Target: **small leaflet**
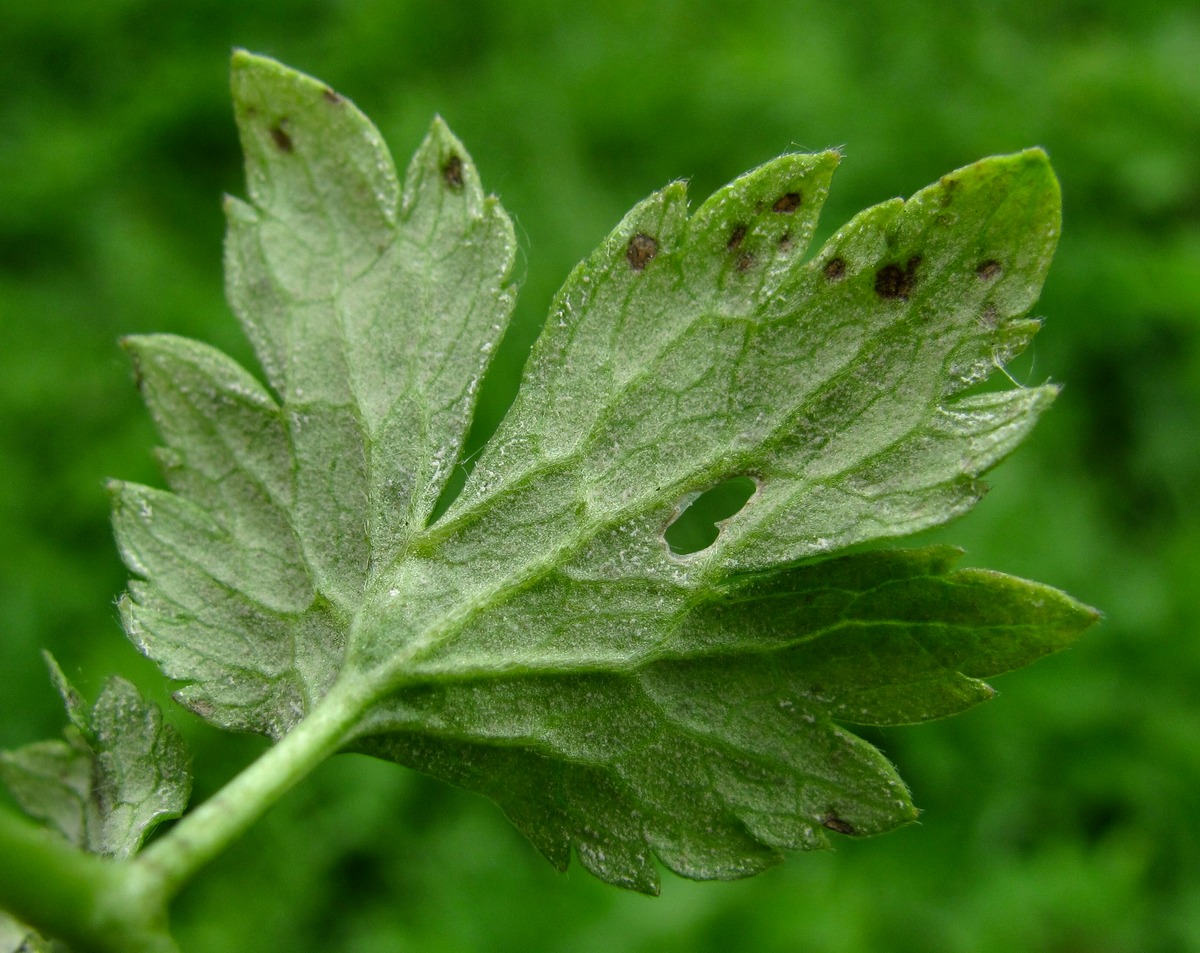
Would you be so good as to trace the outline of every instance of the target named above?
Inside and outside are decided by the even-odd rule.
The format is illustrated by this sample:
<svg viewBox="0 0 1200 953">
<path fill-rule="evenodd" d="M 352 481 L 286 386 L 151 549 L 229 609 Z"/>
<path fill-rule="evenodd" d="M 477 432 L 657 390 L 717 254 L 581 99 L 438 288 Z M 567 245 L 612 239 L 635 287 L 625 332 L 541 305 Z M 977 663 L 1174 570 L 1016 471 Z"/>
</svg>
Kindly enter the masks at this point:
<svg viewBox="0 0 1200 953">
<path fill-rule="evenodd" d="M 183 742 L 174 727 L 163 723 L 158 707 L 143 700 L 135 687 L 120 677 L 112 677 L 89 712 L 52 657 L 46 655 L 53 679 L 62 696 L 71 722 L 64 732 L 64 739 L 38 742 L 0 754 L 0 777 L 24 811 L 88 852 L 125 859 L 135 853 L 148 833 L 161 821 L 182 816 L 190 791 L 190 774 Z"/>
</svg>

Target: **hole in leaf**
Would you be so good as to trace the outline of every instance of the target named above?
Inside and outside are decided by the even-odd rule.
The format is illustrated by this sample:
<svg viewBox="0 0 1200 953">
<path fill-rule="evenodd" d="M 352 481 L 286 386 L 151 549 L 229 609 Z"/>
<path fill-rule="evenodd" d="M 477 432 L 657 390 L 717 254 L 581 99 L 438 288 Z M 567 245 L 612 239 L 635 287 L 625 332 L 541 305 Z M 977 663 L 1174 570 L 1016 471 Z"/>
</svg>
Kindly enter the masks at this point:
<svg viewBox="0 0 1200 953">
<path fill-rule="evenodd" d="M 744 476 L 725 480 L 696 497 L 666 529 L 664 537 L 673 554 L 686 555 L 706 549 L 717 540 L 720 530 L 716 524 L 730 518 L 742 510 L 758 488 L 754 479 Z"/>
</svg>

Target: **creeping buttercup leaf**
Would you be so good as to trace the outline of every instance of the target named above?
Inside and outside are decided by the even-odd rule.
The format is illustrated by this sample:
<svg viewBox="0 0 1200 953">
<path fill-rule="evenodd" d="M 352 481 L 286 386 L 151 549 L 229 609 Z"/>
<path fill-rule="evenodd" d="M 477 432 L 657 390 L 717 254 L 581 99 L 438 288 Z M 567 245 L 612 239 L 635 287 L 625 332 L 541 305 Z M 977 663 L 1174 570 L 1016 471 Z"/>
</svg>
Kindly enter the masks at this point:
<svg viewBox="0 0 1200 953">
<path fill-rule="evenodd" d="M 838 155 L 785 155 L 736 180 L 693 211 L 679 182 L 641 202 L 564 284 L 526 368 L 519 396 L 455 500 L 441 500 L 469 429 L 476 392 L 511 312 L 512 226 L 462 146 L 438 120 L 400 180 L 378 133 L 344 96 L 271 60 L 237 52 L 233 65 L 235 110 L 247 161 L 249 201 L 228 200 L 227 294 L 255 350 L 264 381 L 209 346 L 165 335 L 127 340 L 140 386 L 161 434 L 168 491 L 114 483 L 116 536 L 134 578 L 122 608 L 129 637 L 182 685 L 176 697 L 214 724 L 281 737 L 329 698 L 358 706 L 342 742 L 490 795 L 553 863 L 565 868 L 573 851 L 601 879 L 651 893 L 658 887 L 655 859 L 689 878 L 730 878 L 757 872 L 786 850 L 823 847 L 831 836 L 882 833 L 916 816 L 893 766 L 842 724 L 902 724 L 947 715 L 991 697 L 984 679 L 1068 645 L 1097 615 L 1059 592 L 997 573 L 953 569 L 954 549 L 861 552 L 861 545 L 933 526 L 965 512 L 984 492 L 979 476 L 1018 444 L 1056 394 L 1053 386 L 982 391 L 975 387 L 1028 343 L 1039 324 L 1028 318 L 1059 235 L 1058 186 L 1040 150 L 985 160 L 856 217 L 814 254 L 806 252 Z M 718 516 L 707 546 L 672 548 L 670 526 L 708 489 L 735 485 L 741 509 Z"/>
<path fill-rule="evenodd" d="M 158 707 L 145 701 L 134 686 L 119 677 L 110 678 L 90 712 L 53 659 L 47 655 L 52 677 L 63 698 L 70 722 L 63 739 L 37 742 L 10 752 L 0 752 L 0 776 L 18 803 L 30 815 L 50 826 L 73 844 L 90 852 L 123 859 L 135 853 L 148 833 L 163 820 L 180 817 L 187 805 L 191 782 L 184 743 L 172 725 L 164 724 Z"/>
</svg>

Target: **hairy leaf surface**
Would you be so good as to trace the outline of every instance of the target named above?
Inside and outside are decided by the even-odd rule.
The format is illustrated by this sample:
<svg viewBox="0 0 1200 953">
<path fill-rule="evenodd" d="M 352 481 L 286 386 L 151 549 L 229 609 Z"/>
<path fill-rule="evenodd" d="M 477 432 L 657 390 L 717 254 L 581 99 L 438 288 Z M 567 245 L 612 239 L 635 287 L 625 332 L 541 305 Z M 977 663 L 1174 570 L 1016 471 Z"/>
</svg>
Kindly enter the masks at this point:
<svg viewBox="0 0 1200 953">
<path fill-rule="evenodd" d="M 785 155 L 740 178 L 691 211 L 685 184 L 674 183 L 637 206 L 564 284 L 527 366 L 518 398 L 448 510 L 433 518 L 461 452 L 479 386 L 512 310 L 513 228 L 462 146 L 437 120 L 400 181 L 378 131 L 341 95 L 272 61 L 239 52 L 233 61 L 234 101 L 247 163 L 248 201 L 228 200 L 227 295 L 255 349 L 264 382 L 210 346 L 165 335 L 129 339 L 139 383 L 162 436 L 168 491 L 115 483 L 115 527 L 133 580 L 123 612 L 130 638 L 183 685 L 177 697 L 217 725 L 281 736 L 344 685 L 368 701 L 346 743 L 490 795 L 552 862 L 565 868 L 572 851 L 600 878 L 647 892 L 658 889 L 654 858 L 687 877 L 726 878 L 756 873 L 787 849 L 823 847 L 830 831 L 855 836 L 886 831 L 916 816 L 906 788 L 883 756 L 840 724 L 902 724 L 950 714 L 991 696 L 982 680 L 1068 644 L 1096 615 L 1055 590 L 999 574 L 952 568 L 956 550 L 840 551 L 946 522 L 981 498 L 980 475 L 1018 444 L 1056 394 L 1053 386 L 983 391 L 976 386 L 1029 342 L 1039 323 L 1028 319 L 1059 234 L 1058 186 L 1040 150 L 983 160 L 904 200 L 865 210 L 812 255 L 806 252 L 839 155 Z M 702 493 L 735 482 L 751 493 L 740 510 L 720 520 L 712 543 L 686 555 L 668 544 L 668 528 Z"/>
<path fill-rule="evenodd" d="M 145 701 L 134 686 L 117 676 L 110 679 L 90 711 L 52 658 L 47 654 L 52 676 L 63 698 L 70 724 L 63 740 L 36 742 L 11 752 L 0 752 L 0 776 L 18 803 L 31 816 L 43 822 L 73 844 L 92 853 L 125 859 L 135 853 L 148 833 L 162 821 L 181 816 L 187 804 L 191 783 L 183 741 L 173 727 L 163 723 L 158 707 Z"/>
</svg>

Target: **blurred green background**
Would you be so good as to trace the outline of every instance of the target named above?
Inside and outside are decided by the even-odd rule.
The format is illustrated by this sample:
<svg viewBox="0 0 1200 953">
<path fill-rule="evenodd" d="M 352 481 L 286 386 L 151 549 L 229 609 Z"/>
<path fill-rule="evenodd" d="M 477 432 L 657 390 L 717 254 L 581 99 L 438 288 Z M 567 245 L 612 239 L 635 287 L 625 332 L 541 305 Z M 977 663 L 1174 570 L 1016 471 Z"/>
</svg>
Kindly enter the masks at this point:
<svg viewBox="0 0 1200 953">
<path fill-rule="evenodd" d="M 356 101 L 379 125 L 403 167 L 435 111 L 447 118 L 517 222 L 523 294 L 505 360 L 485 389 L 487 421 L 496 419 L 555 287 L 636 200 L 674 178 L 690 178 L 694 202 L 742 171 L 785 150 L 843 146 L 846 157 L 825 214 L 824 236 L 861 207 L 917 188 L 983 155 L 1044 145 L 1063 183 L 1066 229 L 1039 308 L 1047 326 L 1013 373 L 1024 382 L 1063 381 L 1063 396 L 1027 446 L 993 475 L 994 492 L 971 516 L 929 537 L 965 544 L 969 562 L 1046 580 L 1103 609 L 1108 618 L 1075 649 L 999 681 L 999 700 L 948 722 L 869 734 L 899 765 L 925 813 L 920 824 L 880 839 L 798 857 L 750 882 L 698 885 L 671 878 L 655 901 L 604 887 L 579 870 L 558 876 L 487 802 L 388 765 L 346 756 L 322 767 L 179 899 L 174 920 L 187 953 L 230 951 L 1057 951 L 1200 951 L 1200 519 L 1200 9 L 1193 2 L 761 2 L 505 3 L 151 0 L 3 0 L 0 57 L 0 748 L 55 735 L 64 721 L 37 650 L 48 646 L 90 697 L 117 671 L 167 702 L 163 679 L 122 639 L 113 604 L 125 581 L 108 530 L 105 476 L 157 483 L 151 430 L 115 341 L 120 334 L 163 330 L 194 336 L 251 359 L 222 297 L 220 193 L 242 191 L 240 161 L 226 88 L 229 49 L 242 45 L 317 75 Z M 261 740 L 220 735 L 171 705 L 194 750 L 199 799 L 261 751 Z"/>
</svg>

